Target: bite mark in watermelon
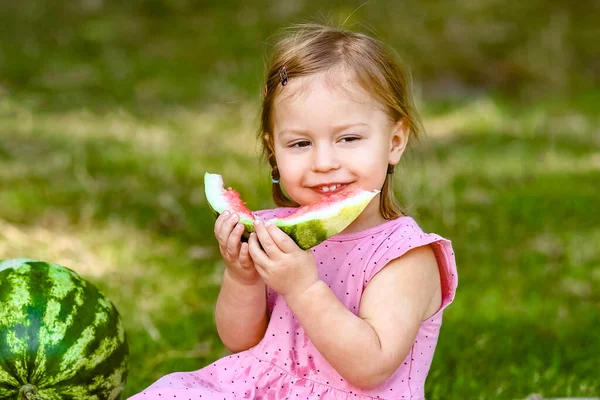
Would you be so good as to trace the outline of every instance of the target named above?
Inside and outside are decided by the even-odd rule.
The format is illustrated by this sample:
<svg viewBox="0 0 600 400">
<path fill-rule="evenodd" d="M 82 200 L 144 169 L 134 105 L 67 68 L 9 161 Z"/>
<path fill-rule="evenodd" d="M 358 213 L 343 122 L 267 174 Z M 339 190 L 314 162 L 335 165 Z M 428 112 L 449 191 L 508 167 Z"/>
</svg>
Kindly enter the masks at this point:
<svg viewBox="0 0 600 400">
<path fill-rule="evenodd" d="M 293 214 L 283 218 L 275 218 L 268 220 L 277 226 L 295 241 L 300 248 L 308 249 L 341 232 L 357 218 L 379 191 L 356 190 L 349 193 L 329 195 L 312 204 L 299 207 Z M 208 202 L 214 213 L 218 215 L 227 210 L 233 213 L 239 213 L 240 221 L 245 227 L 244 238 L 248 237 L 249 233 L 254 231 L 254 222 L 256 218 L 241 199 L 239 193 L 230 188 L 225 189 L 221 175 L 217 174 L 205 173 L 205 191 Z"/>
</svg>

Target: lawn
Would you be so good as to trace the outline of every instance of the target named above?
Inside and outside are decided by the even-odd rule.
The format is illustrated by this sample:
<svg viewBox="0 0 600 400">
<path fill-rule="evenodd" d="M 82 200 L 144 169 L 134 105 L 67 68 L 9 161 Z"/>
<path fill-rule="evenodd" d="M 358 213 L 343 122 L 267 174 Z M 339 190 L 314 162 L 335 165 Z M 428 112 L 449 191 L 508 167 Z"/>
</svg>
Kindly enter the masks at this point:
<svg viewBox="0 0 600 400">
<path fill-rule="evenodd" d="M 309 1 L 296 9 L 293 2 L 267 2 L 256 8 L 224 2 L 211 6 L 182 1 L 132 1 L 120 6 L 99 1 L 25 3 L 0 10 L 4 28 L 0 33 L 0 259 L 22 256 L 56 262 L 76 270 L 106 293 L 122 314 L 132 352 L 126 396 L 137 392 L 168 372 L 198 369 L 227 353 L 216 334 L 213 311 L 224 266 L 212 233 L 214 219 L 206 204 L 202 182 L 205 171 L 223 174 L 227 184 L 237 189 L 252 209 L 271 208 L 269 169 L 259 158 L 254 138 L 257 127 L 265 44 L 281 24 L 325 13 L 332 18 L 351 16 L 351 20 L 366 20 L 407 55 L 417 77 L 416 93 L 428 135 L 412 145 L 396 173 L 398 197 L 424 229 L 452 239 L 459 270 L 459 288 L 455 302 L 445 314 L 441 337 L 425 390 L 429 399 L 524 398 L 535 392 L 548 397 L 600 396 L 597 374 L 600 341 L 595 333 L 600 325 L 600 195 L 599 93 L 591 88 L 593 67 L 584 66 L 591 56 L 579 42 L 567 48 L 555 29 L 573 38 L 586 38 L 585 13 L 569 10 L 583 22 L 577 30 L 558 4 L 551 19 L 538 18 L 531 23 L 548 28 L 547 47 L 539 48 L 508 28 L 503 44 L 516 58 L 510 69 L 501 63 L 498 44 L 484 43 L 476 55 L 464 48 L 439 53 L 441 67 L 431 61 L 432 42 L 451 40 L 454 31 L 440 37 L 435 34 L 446 9 L 441 5 L 406 2 L 407 15 L 401 18 L 423 37 L 400 40 L 406 29 L 389 23 L 395 1 L 342 6 L 332 0 L 327 7 Z M 500 9 L 491 2 L 480 11 L 465 6 L 452 19 L 474 34 L 492 26 L 499 35 L 503 22 L 519 15 L 520 9 Z M 570 51 L 574 65 L 557 60 L 551 69 L 543 60 Z M 492 79 L 484 65 L 505 66 L 509 74 Z M 518 55 L 531 49 L 534 61 L 519 63 Z M 410 17 L 427 11 L 422 27 Z M 447 79 L 442 72 L 451 69 L 461 80 Z"/>
</svg>

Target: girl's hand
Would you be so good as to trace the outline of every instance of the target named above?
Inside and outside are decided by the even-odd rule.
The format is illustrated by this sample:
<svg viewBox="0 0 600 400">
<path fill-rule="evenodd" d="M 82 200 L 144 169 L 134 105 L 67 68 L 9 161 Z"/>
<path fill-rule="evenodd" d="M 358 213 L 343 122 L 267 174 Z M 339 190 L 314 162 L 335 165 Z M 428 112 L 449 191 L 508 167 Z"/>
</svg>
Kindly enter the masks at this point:
<svg viewBox="0 0 600 400">
<path fill-rule="evenodd" d="M 249 248 L 248 243 L 242 243 L 241 238 L 244 231 L 244 225 L 239 222 L 239 214 L 225 211 L 218 216 L 214 228 L 214 233 L 219 245 L 219 249 L 224 260 L 229 274 L 234 280 L 243 285 L 252 285 L 258 282 L 261 278 L 249 254 Z"/>
<path fill-rule="evenodd" d="M 255 233 L 251 234 L 249 241 L 249 252 L 258 272 L 267 285 L 284 297 L 291 296 L 301 293 L 318 281 L 318 274 L 313 255 L 311 251 L 305 251 L 299 248 L 294 241 L 276 226 L 268 222 L 257 220 L 255 224 Z"/>
</svg>

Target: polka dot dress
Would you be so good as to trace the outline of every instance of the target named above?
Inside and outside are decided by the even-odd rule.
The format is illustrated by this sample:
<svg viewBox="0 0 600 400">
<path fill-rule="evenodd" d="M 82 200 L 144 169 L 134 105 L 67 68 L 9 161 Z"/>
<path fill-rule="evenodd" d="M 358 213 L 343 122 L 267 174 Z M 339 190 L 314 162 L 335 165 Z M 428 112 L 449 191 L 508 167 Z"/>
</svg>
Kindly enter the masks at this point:
<svg viewBox="0 0 600 400">
<path fill-rule="evenodd" d="M 252 349 L 225 357 L 197 371 L 173 373 L 162 377 L 147 389 L 130 398 L 135 400 L 194 399 L 228 400 L 233 399 L 293 400 L 300 399 L 424 399 L 424 385 L 433 357 L 441 325 L 443 310 L 453 301 L 457 283 L 457 276 L 453 250 L 449 241 L 437 235 L 424 233 L 411 217 L 402 217 L 361 232 L 337 235 L 313 248 L 320 279 L 326 282 L 339 299 L 351 312 L 358 314 L 362 294 L 372 278 L 390 261 L 417 247 L 431 244 L 438 262 L 442 286 L 442 303 L 437 313 L 422 323 L 410 352 L 398 369 L 383 385 L 372 389 L 360 389 L 346 382 L 319 353 L 282 298 L 273 291 L 268 289 L 268 306 L 271 316 L 267 331 L 262 341 Z M 260 217 L 286 216 L 290 209 L 281 208 L 259 212 Z"/>
</svg>

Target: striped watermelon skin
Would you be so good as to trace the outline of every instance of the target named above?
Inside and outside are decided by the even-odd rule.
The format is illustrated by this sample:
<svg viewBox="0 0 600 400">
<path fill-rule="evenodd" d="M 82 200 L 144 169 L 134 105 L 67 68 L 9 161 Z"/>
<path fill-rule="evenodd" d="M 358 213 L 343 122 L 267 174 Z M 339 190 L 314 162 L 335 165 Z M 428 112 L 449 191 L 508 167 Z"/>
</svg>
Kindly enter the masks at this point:
<svg viewBox="0 0 600 400">
<path fill-rule="evenodd" d="M 118 312 L 112 303 L 92 285 L 68 268 L 55 264 L 37 261 L 9 262 L 0 263 L 0 399 L 56 400 L 85 399 L 94 400 L 119 399 L 125 384 L 129 351 L 125 332 Z"/>
</svg>

